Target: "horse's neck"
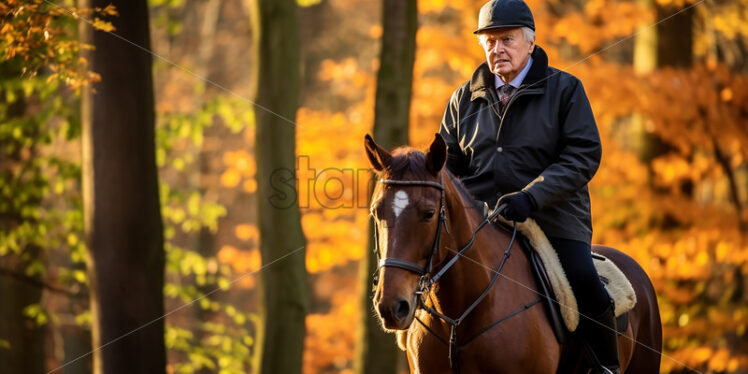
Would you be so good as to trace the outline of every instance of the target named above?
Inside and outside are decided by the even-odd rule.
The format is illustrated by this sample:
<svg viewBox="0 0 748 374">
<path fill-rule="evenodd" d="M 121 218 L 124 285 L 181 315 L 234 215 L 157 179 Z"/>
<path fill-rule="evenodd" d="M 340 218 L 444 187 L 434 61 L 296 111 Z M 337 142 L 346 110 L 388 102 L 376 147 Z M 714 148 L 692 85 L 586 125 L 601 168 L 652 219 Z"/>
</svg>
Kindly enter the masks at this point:
<svg viewBox="0 0 748 374">
<path fill-rule="evenodd" d="M 448 221 L 451 226 L 448 237 L 451 247 L 454 251 L 458 251 L 464 247 L 471 239 L 474 231 L 481 223 L 485 218 L 482 211 L 478 210 L 474 201 L 466 201 L 453 181 L 450 178 L 446 186 L 446 200 Z M 496 229 L 490 224 L 482 228 L 476 236 L 474 244 L 466 253 L 467 256 L 476 260 L 489 260 L 498 251 L 493 244 L 499 244 L 487 242 L 490 239 L 498 239 L 495 234 Z M 449 258 L 456 253 L 449 251 Z M 485 263 L 489 268 L 491 264 Z M 477 252 L 475 248 L 481 248 Z"/>
<path fill-rule="evenodd" d="M 439 282 L 437 297 L 441 301 L 448 299 L 448 303 L 442 302 L 443 307 L 461 312 L 469 306 L 482 291 L 490 280 L 493 274 L 492 269 L 496 267 L 498 256 L 498 249 L 492 248 L 500 244 L 487 242 L 494 236 L 486 233 L 494 230 L 490 225 L 480 230 L 471 247 L 463 254 L 463 258 L 458 259 Z M 446 205 L 449 234 L 444 233 L 445 237 L 441 247 L 442 257 L 442 263 L 446 263 L 470 242 L 473 232 L 483 220 L 479 211 L 472 206 L 473 202 L 464 200 L 458 189 L 449 178 L 445 178 L 450 181 L 446 183 Z"/>
<path fill-rule="evenodd" d="M 456 317 L 471 305 L 489 284 L 499 265 L 510 242 L 511 234 L 490 224 L 479 231 L 472 246 L 465 252 L 464 257 L 456 261 L 453 267 L 446 271 L 445 276 L 440 280 L 438 290 L 435 295 L 438 308 L 445 309 L 448 315 Z M 473 201 L 465 201 L 455 185 L 451 181 L 447 183 L 447 213 L 450 233 L 445 236 L 445 241 L 442 246 L 444 261 L 448 261 L 471 240 L 472 233 L 485 218 L 480 211 L 472 207 Z M 514 243 L 510 258 L 501 271 L 502 276 L 512 279 L 522 279 L 528 276 L 524 271 L 527 260 L 518 243 Z M 500 276 L 484 302 L 490 304 L 498 288 L 519 287 L 515 284 L 508 285 L 508 280 Z"/>
</svg>

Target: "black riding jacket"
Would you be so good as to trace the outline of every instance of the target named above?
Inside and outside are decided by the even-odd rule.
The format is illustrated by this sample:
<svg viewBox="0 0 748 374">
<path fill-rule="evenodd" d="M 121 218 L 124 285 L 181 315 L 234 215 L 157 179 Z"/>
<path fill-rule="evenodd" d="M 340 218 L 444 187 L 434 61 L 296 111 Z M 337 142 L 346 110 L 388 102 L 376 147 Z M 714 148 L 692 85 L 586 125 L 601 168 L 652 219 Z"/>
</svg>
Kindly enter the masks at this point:
<svg viewBox="0 0 748 374">
<path fill-rule="evenodd" d="M 532 54 L 533 62 L 526 77 L 507 105 L 504 113 L 500 113 L 498 96 L 494 87 L 494 77 L 485 62 L 478 67 L 472 78 L 454 92 L 446 109 L 439 132 L 448 145 L 447 168 L 460 179 L 477 200 L 486 202 L 492 208 L 500 195 L 520 190 L 526 191 L 537 208 L 531 216 L 549 236 L 591 243 L 592 228 L 588 184 L 599 166 L 602 151 L 599 135 L 590 105 L 580 81 L 572 75 L 549 66 L 547 54 L 537 45 Z"/>
</svg>

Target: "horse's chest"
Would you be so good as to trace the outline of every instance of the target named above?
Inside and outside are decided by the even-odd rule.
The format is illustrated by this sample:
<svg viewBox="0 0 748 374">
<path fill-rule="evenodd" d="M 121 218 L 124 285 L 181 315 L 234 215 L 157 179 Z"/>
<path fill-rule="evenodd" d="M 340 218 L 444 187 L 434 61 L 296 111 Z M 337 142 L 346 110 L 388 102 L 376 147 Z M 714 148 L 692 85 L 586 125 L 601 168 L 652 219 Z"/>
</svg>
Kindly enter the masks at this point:
<svg viewBox="0 0 748 374">
<path fill-rule="evenodd" d="M 542 337 L 533 338 L 531 333 L 532 329 L 523 329 L 524 333 L 518 335 L 516 331 L 508 331 L 505 326 L 498 326 L 458 349 L 458 358 L 461 374 L 471 373 L 518 374 L 545 374 L 555 372 L 560 352 L 555 340 L 549 340 L 552 336 L 550 331 Z M 449 346 L 443 341 L 448 341 L 449 335 L 447 328 L 431 327 L 439 334 L 439 338 L 420 326 L 413 328 L 408 332 L 407 351 L 412 373 L 425 374 L 450 374 L 455 373 L 450 365 Z M 528 311 L 526 315 L 518 316 L 514 322 L 533 315 Z"/>
<path fill-rule="evenodd" d="M 437 331 L 441 334 L 437 337 L 422 328 L 417 329 L 410 329 L 408 337 L 408 356 L 411 368 L 413 373 L 424 374 L 452 374 L 454 372 L 450 365 L 449 351 L 448 346 L 439 337 L 448 341 L 449 336 L 446 331 Z M 460 351 L 460 373 L 471 373 L 488 372 L 497 373 L 500 371 L 486 369 L 498 367 L 498 362 L 493 362 L 494 353 L 481 350 L 478 352 L 468 347 L 463 347 Z"/>
<path fill-rule="evenodd" d="M 407 348 L 407 354 L 411 369 L 414 374 L 448 373 L 452 373 L 448 357 L 449 354 L 447 345 L 431 334 L 423 328 L 411 328 L 408 333 Z"/>
</svg>

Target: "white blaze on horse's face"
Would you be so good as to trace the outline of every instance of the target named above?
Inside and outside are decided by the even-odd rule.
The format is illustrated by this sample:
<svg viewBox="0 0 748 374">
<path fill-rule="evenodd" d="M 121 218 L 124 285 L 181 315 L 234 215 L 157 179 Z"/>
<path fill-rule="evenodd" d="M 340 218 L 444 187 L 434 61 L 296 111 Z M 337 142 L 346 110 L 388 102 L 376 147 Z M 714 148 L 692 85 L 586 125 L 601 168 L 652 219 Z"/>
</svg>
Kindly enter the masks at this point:
<svg viewBox="0 0 748 374">
<path fill-rule="evenodd" d="M 396 193 L 392 202 L 392 206 L 396 219 L 409 204 L 409 199 L 407 194 L 404 190 L 400 190 L 396 192 Z"/>
</svg>

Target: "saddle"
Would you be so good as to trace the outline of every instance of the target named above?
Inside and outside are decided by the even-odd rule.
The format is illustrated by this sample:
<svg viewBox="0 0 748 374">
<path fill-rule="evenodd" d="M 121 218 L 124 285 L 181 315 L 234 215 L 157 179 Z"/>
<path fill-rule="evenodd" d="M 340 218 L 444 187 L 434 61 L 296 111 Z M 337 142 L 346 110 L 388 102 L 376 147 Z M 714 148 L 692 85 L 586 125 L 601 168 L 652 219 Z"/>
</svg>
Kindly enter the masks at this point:
<svg viewBox="0 0 748 374">
<path fill-rule="evenodd" d="M 520 239 L 524 249 L 530 261 L 536 281 L 539 286 L 541 294 L 545 301 L 546 311 L 550 322 L 558 342 L 562 344 L 565 343 L 568 334 L 573 331 L 569 329 L 567 325 L 562 322 L 562 318 L 561 307 L 555 295 L 552 285 L 545 268 L 543 262 L 526 237 L 522 236 Z M 624 333 L 628 326 L 628 315 L 627 311 L 619 315 L 616 313 L 617 331 L 619 335 Z M 610 291 L 610 280 L 600 274 L 600 279 L 611 297 L 614 300 Z M 603 261 L 612 262 L 603 256 L 593 253 L 593 260 L 596 264 Z"/>
<path fill-rule="evenodd" d="M 541 295 L 544 299 L 549 320 L 558 341 L 563 344 L 566 340 L 569 333 L 575 331 L 579 322 L 579 317 L 576 300 L 555 251 L 545 235 L 537 224 L 531 218 L 524 222 L 517 223 L 518 233 L 523 247 L 530 262 Z M 626 331 L 628 324 L 627 312 L 636 305 L 636 296 L 631 284 L 618 267 L 610 260 L 601 255 L 593 253 L 593 260 L 601 280 L 614 303 L 617 320 L 617 329 L 620 335 Z M 499 216 L 499 222 L 506 227 L 510 223 Z"/>
</svg>

